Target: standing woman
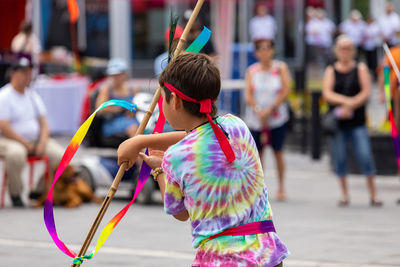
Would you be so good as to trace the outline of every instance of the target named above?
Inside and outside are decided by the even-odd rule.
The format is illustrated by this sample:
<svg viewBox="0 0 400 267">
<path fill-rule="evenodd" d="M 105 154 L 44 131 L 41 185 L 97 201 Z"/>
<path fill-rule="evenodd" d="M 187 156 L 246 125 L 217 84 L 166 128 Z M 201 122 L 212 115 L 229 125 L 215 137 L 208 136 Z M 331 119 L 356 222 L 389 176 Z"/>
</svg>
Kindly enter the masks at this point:
<svg viewBox="0 0 400 267">
<path fill-rule="evenodd" d="M 268 142 L 273 149 L 278 176 L 278 183 L 277 200 L 285 200 L 284 178 L 285 172 L 285 165 L 283 151 L 283 147 L 286 130 L 286 124 L 289 118 L 289 114 L 286 100 L 290 91 L 291 77 L 287 66 L 284 62 L 273 59 L 274 55 L 274 44 L 272 40 L 266 39 L 259 39 L 254 41 L 255 49 L 255 57 L 259 60 L 247 69 L 246 76 L 245 99 L 248 106 L 246 113 L 246 122 L 254 138 L 260 157 L 263 164 L 263 154 L 264 148 Z"/>
<path fill-rule="evenodd" d="M 383 203 L 376 198 L 376 190 L 374 182 L 375 169 L 375 165 L 371 149 L 366 125 L 365 112 L 366 103 L 370 95 L 371 81 L 367 66 L 363 63 L 358 63 L 354 60 L 355 52 L 355 47 L 351 38 L 345 35 L 340 35 L 337 39 L 334 50 L 337 60 L 334 64 L 326 68 L 323 80 L 323 97 L 328 102 L 330 110 L 333 110 L 338 120 L 338 130 L 335 135 L 331 137 L 331 147 L 334 166 L 334 170 L 339 178 L 342 197 L 337 205 L 346 207 L 349 203 L 349 195 L 346 177 L 347 173 L 347 142 L 351 143 L 361 170 L 367 179 L 367 184 L 370 196 L 370 206 L 381 206 Z"/>
</svg>

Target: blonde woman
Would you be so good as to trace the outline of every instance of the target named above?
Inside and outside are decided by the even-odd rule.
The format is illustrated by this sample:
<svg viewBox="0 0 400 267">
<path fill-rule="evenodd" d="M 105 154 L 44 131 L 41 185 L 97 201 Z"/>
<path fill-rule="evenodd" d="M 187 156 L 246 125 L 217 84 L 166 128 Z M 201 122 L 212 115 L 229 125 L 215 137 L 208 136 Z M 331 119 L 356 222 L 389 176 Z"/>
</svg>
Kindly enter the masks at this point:
<svg viewBox="0 0 400 267">
<path fill-rule="evenodd" d="M 336 116 L 338 121 L 338 131 L 331 138 L 331 147 L 335 173 L 338 175 L 342 197 L 337 205 L 346 207 L 349 203 L 349 197 L 347 181 L 346 177 L 347 173 L 347 143 L 351 143 L 362 173 L 367 177 L 367 185 L 370 196 L 370 206 L 381 206 L 382 202 L 376 198 L 376 190 L 374 182 L 375 166 L 366 125 L 366 103 L 370 95 L 371 83 L 370 75 L 367 66 L 363 63 L 357 63 L 354 59 L 356 48 L 351 38 L 346 35 L 340 35 L 337 39 L 334 48 L 334 52 L 337 59 L 334 63 L 326 68 L 323 80 L 323 96 Z"/>
</svg>

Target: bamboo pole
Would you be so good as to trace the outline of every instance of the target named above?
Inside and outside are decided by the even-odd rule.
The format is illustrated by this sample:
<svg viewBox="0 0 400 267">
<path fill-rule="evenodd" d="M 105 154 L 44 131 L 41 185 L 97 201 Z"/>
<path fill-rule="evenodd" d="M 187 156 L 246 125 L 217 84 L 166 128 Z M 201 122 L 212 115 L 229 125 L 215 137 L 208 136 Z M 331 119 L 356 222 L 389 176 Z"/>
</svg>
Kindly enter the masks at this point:
<svg viewBox="0 0 400 267">
<path fill-rule="evenodd" d="M 105 213 L 108 208 L 114 195 L 118 188 L 120 182 L 127 166 L 127 162 L 122 163 L 116 176 L 110 188 L 94 221 L 79 252 L 78 255 L 79 257 L 85 255 L 90 244 L 103 218 Z M 182 53 L 184 45 L 186 41 L 187 36 L 191 29 L 193 24 L 196 19 L 201 8 L 205 0 L 198 0 L 191 16 L 183 32 L 176 49 L 174 53 L 174 57 Z M 152 101 L 143 119 L 141 122 L 135 135 L 142 134 L 158 102 L 159 98 L 161 94 L 161 88 L 159 85 L 153 97 Z M 78 267 L 78 264 L 72 264 L 71 267 Z"/>
</svg>

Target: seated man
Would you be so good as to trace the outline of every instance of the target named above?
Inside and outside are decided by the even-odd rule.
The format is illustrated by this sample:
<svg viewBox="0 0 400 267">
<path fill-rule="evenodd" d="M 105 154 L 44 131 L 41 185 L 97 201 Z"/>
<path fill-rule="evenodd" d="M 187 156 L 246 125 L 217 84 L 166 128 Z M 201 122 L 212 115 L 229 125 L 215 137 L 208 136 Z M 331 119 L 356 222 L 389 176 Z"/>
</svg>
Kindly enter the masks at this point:
<svg viewBox="0 0 400 267">
<path fill-rule="evenodd" d="M 55 141 L 49 138 L 49 128 L 45 117 L 46 113 L 45 107 L 39 95 L 35 92 L 27 88 L 31 82 L 32 70 L 32 64 L 27 58 L 21 57 L 12 64 L 11 69 L 11 76 L 10 83 L 0 89 L 0 147 L 4 148 L 4 155 L 6 159 L 6 168 L 9 192 L 14 207 L 23 207 L 24 205 L 21 199 L 21 195 L 23 187 L 21 176 L 22 170 L 26 162 L 28 156 L 38 156 L 47 155 L 50 162 L 50 175 L 52 176 L 52 170 L 56 168 L 63 154 L 63 148 Z"/>
</svg>

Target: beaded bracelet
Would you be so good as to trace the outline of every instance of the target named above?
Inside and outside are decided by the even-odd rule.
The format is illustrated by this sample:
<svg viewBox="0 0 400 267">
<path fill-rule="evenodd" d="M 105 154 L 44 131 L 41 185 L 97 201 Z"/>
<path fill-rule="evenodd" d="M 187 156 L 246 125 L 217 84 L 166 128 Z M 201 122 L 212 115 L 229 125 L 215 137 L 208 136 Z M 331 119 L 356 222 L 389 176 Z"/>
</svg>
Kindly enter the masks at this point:
<svg viewBox="0 0 400 267">
<path fill-rule="evenodd" d="M 157 176 L 163 173 L 164 171 L 162 167 L 158 167 L 154 169 L 152 169 L 151 174 L 152 175 L 154 180 L 157 181 Z"/>
</svg>

